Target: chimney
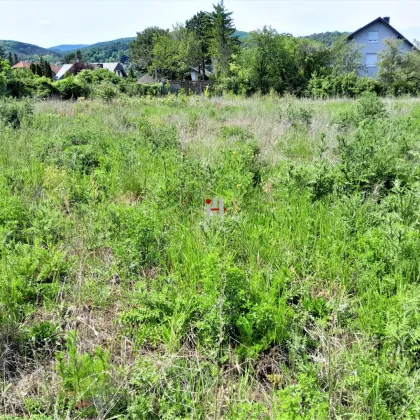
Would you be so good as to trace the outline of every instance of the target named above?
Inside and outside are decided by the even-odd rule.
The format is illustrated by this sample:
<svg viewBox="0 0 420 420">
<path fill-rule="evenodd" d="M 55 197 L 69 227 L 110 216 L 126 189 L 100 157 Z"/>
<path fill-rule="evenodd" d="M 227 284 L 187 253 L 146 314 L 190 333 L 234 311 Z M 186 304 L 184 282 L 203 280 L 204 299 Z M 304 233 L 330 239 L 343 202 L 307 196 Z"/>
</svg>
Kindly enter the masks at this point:
<svg viewBox="0 0 420 420">
<path fill-rule="evenodd" d="M 390 23 L 390 17 L 385 17 L 383 18 L 389 25 Z"/>
</svg>

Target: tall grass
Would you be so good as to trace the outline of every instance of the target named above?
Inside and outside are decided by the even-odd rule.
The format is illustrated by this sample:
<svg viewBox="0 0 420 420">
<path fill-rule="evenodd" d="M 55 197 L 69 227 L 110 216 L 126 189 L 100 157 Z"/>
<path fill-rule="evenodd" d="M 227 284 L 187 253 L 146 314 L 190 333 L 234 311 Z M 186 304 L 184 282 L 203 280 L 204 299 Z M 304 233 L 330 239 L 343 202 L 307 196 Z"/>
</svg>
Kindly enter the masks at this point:
<svg viewBox="0 0 420 420">
<path fill-rule="evenodd" d="M 42 418 L 307 418 L 418 418 L 420 319 L 416 311 L 419 301 L 420 108 L 417 100 L 384 100 L 368 95 L 355 102 L 347 100 L 316 101 L 287 98 L 216 99 L 194 98 L 118 99 L 113 105 L 89 100 L 81 103 L 44 101 L 20 108 L 19 125 L 4 122 L 0 133 L 0 328 L 2 377 L 1 412 L 8 416 Z M 205 218 L 204 203 L 207 197 L 223 197 L 228 210 L 224 218 Z"/>
</svg>

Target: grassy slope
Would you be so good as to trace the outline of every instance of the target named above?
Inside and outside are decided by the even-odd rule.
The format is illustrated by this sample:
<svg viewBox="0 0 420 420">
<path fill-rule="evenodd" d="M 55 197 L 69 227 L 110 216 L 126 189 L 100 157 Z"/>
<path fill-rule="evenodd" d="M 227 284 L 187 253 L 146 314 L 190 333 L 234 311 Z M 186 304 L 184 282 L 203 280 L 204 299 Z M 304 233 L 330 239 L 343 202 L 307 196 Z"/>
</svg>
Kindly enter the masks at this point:
<svg viewBox="0 0 420 420">
<path fill-rule="evenodd" d="M 386 101 L 387 116 L 375 123 L 377 113 L 360 123 L 357 117 L 376 108 L 369 103 L 364 111 L 348 101 L 295 101 L 291 99 L 192 99 L 190 103 L 172 98 L 149 100 L 123 99 L 119 104 L 44 102 L 37 104 L 35 114 L 18 129 L 0 130 L 0 286 L 2 363 L 5 367 L 1 411 L 18 416 L 41 414 L 86 418 L 108 418 L 118 414 L 131 418 L 319 418 L 336 417 L 417 418 L 420 408 L 416 395 L 419 388 L 418 342 L 420 321 L 417 310 L 420 301 L 419 274 L 419 102 L 410 100 Z M 208 197 L 224 197 L 228 213 L 224 220 L 204 218 L 204 200 Z M 403 181 L 390 192 L 387 183 L 395 175 Z"/>
</svg>

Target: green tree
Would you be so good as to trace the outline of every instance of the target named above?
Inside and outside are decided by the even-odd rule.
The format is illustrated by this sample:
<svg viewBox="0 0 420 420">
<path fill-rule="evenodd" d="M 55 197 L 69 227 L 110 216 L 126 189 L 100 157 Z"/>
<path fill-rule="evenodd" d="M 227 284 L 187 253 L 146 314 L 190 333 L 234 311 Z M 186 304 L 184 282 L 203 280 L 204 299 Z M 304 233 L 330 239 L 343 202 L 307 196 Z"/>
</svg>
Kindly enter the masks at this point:
<svg viewBox="0 0 420 420">
<path fill-rule="evenodd" d="M 165 77 L 170 79 L 177 78 L 183 79 L 186 71 L 192 66 L 196 66 L 200 59 L 200 55 L 199 46 L 195 40 L 194 34 L 181 25 L 177 25 L 169 35 L 169 33 L 159 36 L 154 39 L 154 47 L 152 53 L 153 59 L 151 68 L 161 77 Z"/>
<path fill-rule="evenodd" d="M 2 60 L 6 58 L 6 54 L 3 46 L 1 44 L 0 47 L 0 60 Z"/>
<path fill-rule="evenodd" d="M 44 76 L 51 79 L 53 78 L 53 76 L 50 63 L 48 61 L 44 60 L 43 73 Z"/>
<path fill-rule="evenodd" d="M 15 52 L 14 57 L 14 62 L 15 64 L 19 63 L 19 60 L 17 55 Z"/>
<path fill-rule="evenodd" d="M 274 90 L 279 93 L 288 92 L 298 95 L 304 95 L 313 73 L 323 74 L 327 73 L 330 57 L 329 49 L 326 45 L 304 38 L 296 38 L 287 34 L 279 34 L 272 28 L 265 27 L 261 30 L 252 32 L 244 43 L 244 47 L 239 53 L 235 55 L 235 59 L 230 68 L 234 83 L 233 90 L 238 92 L 247 93 L 258 91 L 264 93 Z"/>
<path fill-rule="evenodd" d="M 76 56 L 75 52 L 71 52 L 66 54 L 63 56 L 63 64 L 69 64 L 74 62 L 76 58 Z"/>
<path fill-rule="evenodd" d="M 131 59 L 138 69 L 144 73 L 149 71 L 153 61 L 154 40 L 159 38 L 161 36 L 168 35 L 170 31 L 161 29 L 157 27 L 148 27 L 144 31 L 137 33 L 137 37 L 130 45 L 130 53 Z"/>
<path fill-rule="evenodd" d="M 237 51 L 239 44 L 238 38 L 234 36 L 236 29 L 233 21 L 232 12 L 227 11 L 224 5 L 224 1 L 220 0 L 220 2 L 213 6 L 212 19 L 212 40 L 211 49 L 212 55 L 216 63 L 217 74 L 220 76 L 226 74 L 229 68 L 229 63 L 233 54 Z"/>
<path fill-rule="evenodd" d="M 420 89 L 420 53 L 416 48 L 409 52 L 405 51 L 402 47 L 404 41 L 390 38 L 384 40 L 385 48 L 378 54 L 379 64 L 378 79 L 388 88 L 388 92 L 392 94 L 397 94 L 406 93 L 417 94 Z"/>
<path fill-rule="evenodd" d="M 206 79 L 206 65 L 211 64 L 211 55 L 212 25 L 212 19 L 209 13 L 201 11 L 190 19 L 186 21 L 186 28 L 194 34 L 195 39 L 198 43 L 199 57 L 199 63 L 198 67 L 204 79 Z"/>
<path fill-rule="evenodd" d="M 242 54 L 242 62 L 249 70 L 249 79 L 253 90 L 258 90 L 266 94 L 274 84 L 275 79 L 273 79 L 276 62 L 276 40 L 277 32 L 271 28 L 264 27 L 262 30 L 251 32 L 250 36 L 245 42 L 245 49 Z"/>
<path fill-rule="evenodd" d="M 8 61 L 3 59 L 0 59 L 0 97 L 6 94 L 7 92 L 7 86 L 8 74 L 10 70 L 10 67 Z"/>
<path fill-rule="evenodd" d="M 79 62 L 81 62 L 83 60 L 83 56 L 81 51 L 82 50 L 78 49 L 75 54 L 75 59 Z"/>
<path fill-rule="evenodd" d="M 331 68 L 334 75 L 346 74 L 354 72 L 359 72 L 364 69 L 364 65 L 362 63 L 362 56 L 361 49 L 364 47 L 353 40 L 349 42 L 346 35 L 343 35 L 333 43 L 330 50 L 331 58 Z"/>
<path fill-rule="evenodd" d="M 8 61 L 10 66 L 13 66 L 14 64 L 13 57 L 11 52 L 9 52 L 8 57 Z"/>
<path fill-rule="evenodd" d="M 404 53 L 402 49 L 403 40 L 396 40 L 389 38 L 384 40 L 385 48 L 380 52 L 378 56 L 379 60 L 378 67 L 379 67 L 378 76 L 379 80 L 388 85 L 394 84 L 398 79 L 398 73 L 402 66 L 403 62 L 403 55 Z"/>
</svg>

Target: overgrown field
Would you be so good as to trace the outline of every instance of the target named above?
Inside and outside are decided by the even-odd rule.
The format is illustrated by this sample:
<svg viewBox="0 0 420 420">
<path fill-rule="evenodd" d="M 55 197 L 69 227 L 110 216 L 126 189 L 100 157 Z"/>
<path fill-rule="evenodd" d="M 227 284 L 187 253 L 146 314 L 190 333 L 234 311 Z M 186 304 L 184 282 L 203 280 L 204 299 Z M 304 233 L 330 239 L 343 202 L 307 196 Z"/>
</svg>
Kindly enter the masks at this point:
<svg viewBox="0 0 420 420">
<path fill-rule="evenodd" d="M 4 102 L 0 104 L 0 357 L 1 375 L 0 418 L 65 419 L 217 419 L 414 419 L 420 416 L 420 102 L 414 99 L 380 100 L 369 93 L 357 101 L 333 100 L 323 102 L 288 98 L 214 99 L 178 97 L 132 99 L 124 97 L 108 104 L 97 101 L 75 102 Z M 224 217 L 206 218 L 205 199 L 222 196 L 228 211 Z"/>
</svg>

